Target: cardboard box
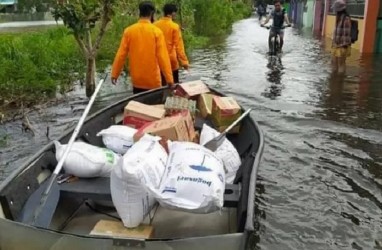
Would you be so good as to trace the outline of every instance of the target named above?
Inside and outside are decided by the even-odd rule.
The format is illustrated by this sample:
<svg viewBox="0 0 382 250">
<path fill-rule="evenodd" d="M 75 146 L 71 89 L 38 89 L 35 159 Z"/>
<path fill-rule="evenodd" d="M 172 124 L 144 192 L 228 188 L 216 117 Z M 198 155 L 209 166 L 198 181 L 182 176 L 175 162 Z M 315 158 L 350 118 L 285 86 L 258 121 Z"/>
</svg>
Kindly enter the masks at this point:
<svg viewBox="0 0 382 250">
<path fill-rule="evenodd" d="M 160 108 L 161 109 L 165 109 L 165 105 L 163 104 L 158 104 L 154 105 L 150 105 L 153 107 Z"/>
<path fill-rule="evenodd" d="M 154 230 L 153 226 L 147 225 L 142 224 L 135 228 L 130 229 L 125 227 L 124 226 L 122 222 L 118 221 L 100 220 L 95 226 L 91 232 L 90 231 L 90 235 L 107 236 L 127 238 L 146 239 L 148 239 L 152 237 Z"/>
<path fill-rule="evenodd" d="M 134 101 L 130 101 L 124 110 L 124 115 L 123 124 L 137 129 L 141 128 L 141 127 L 150 122 L 158 120 L 164 117 L 165 115 L 165 110 L 161 108 L 155 107 Z"/>
<path fill-rule="evenodd" d="M 242 112 L 240 107 L 233 97 L 222 97 L 214 96 L 213 98 L 212 111 L 212 121 L 214 125 L 220 132 L 230 125 L 238 118 L 239 118 Z M 239 126 L 239 125 L 232 131 L 231 132 L 231 133 L 238 132 Z"/>
<path fill-rule="evenodd" d="M 183 83 L 179 85 L 175 92 L 176 95 L 190 99 L 196 99 L 200 94 L 209 93 L 210 91 L 207 85 L 205 84 L 200 80 L 196 81 L 195 81 Z"/>
<path fill-rule="evenodd" d="M 181 113 L 174 116 L 169 117 L 147 124 L 137 131 L 134 137 L 135 142 L 138 140 L 146 133 L 159 136 L 165 139 L 168 139 L 174 141 L 193 141 L 195 137 L 195 132 L 192 118 L 189 111 L 185 111 Z"/>
<path fill-rule="evenodd" d="M 200 135 L 199 131 L 196 131 L 195 134 L 194 138 L 192 142 L 197 143 L 195 144 L 200 144 Z"/>
<path fill-rule="evenodd" d="M 210 117 L 212 113 L 212 104 L 214 95 L 210 94 L 201 94 L 198 99 L 198 107 L 200 115 L 204 118 Z"/>
</svg>

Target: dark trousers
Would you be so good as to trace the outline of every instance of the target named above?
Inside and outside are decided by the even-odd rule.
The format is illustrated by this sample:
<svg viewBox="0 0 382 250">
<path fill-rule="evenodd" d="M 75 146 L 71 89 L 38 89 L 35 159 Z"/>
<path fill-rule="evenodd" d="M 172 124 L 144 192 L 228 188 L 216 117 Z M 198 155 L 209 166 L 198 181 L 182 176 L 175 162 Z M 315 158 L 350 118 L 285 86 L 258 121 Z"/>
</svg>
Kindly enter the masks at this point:
<svg viewBox="0 0 382 250">
<path fill-rule="evenodd" d="M 175 70 L 174 72 L 173 70 L 173 75 L 174 83 L 179 83 L 179 70 Z M 161 76 L 162 86 L 166 86 L 167 84 L 167 83 L 164 76 L 163 75 L 162 73 Z"/>
<path fill-rule="evenodd" d="M 145 89 L 133 87 L 133 94 L 136 94 L 144 92 L 149 90 L 150 89 Z"/>
</svg>

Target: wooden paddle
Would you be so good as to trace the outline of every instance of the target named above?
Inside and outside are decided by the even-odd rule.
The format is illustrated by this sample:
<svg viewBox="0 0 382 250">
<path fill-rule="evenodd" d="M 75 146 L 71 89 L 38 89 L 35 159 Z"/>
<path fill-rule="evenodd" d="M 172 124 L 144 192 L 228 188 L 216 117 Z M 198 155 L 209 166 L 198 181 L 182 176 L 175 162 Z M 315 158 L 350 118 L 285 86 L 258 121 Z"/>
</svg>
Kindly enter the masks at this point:
<svg viewBox="0 0 382 250">
<path fill-rule="evenodd" d="M 57 176 L 61 172 L 63 165 L 78 134 L 92 106 L 99 91 L 107 76 L 107 74 L 99 83 L 96 88 L 77 125 L 69 141 L 63 156 L 58 163 L 55 169 L 47 183 L 46 189 L 41 196 L 40 202 L 37 208 L 35 209 L 31 224 L 35 226 L 40 227 L 46 228 L 49 226 L 54 214 L 59 199 L 60 192 L 60 188 L 56 180 Z M 48 199 L 50 202 L 47 203 Z"/>
</svg>

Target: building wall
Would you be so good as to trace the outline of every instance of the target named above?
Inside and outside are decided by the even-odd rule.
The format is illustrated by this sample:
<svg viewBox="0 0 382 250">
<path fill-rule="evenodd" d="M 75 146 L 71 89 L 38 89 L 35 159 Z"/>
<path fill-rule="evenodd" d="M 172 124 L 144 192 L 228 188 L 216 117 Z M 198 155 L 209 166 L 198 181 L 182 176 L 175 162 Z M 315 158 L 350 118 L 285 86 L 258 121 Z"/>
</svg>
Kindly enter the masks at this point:
<svg viewBox="0 0 382 250">
<path fill-rule="evenodd" d="M 335 28 L 336 16 L 332 15 L 327 15 L 326 17 L 325 32 L 325 36 L 331 39 L 333 38 L 333 33 Z M 358 22 L 358 27 L 359 31 L 358 40 L 356 43 L 352 44 L 352 48 L 359 50 L 360 50 L 362 46 L 361 42 L 362 43 L 364 35 L 364 20 L 362 19 L 352 18 L 352 20 L 357 20 Z"/>
<path fill-rule="evenodd" d="M 314 32 L 318 32 L 321 31 L 321 25 L 323 21 L 323 13 L 324 11 L 323 0 L 316 0 L 314 1 L 313 20 L 313 30 Z"/>
<path fill-rule="evenodd" d="M 306 13 L 304 10 L 303 17 L 303 26 L 305 27 L 312 28 L 313 26 L 313 18 L 314 4 L 314 0 L 308 0 L 306 4 Z"/>
<path fill-rule="evenodd" d="M 382 53 L 382 20 L 379 20 L 378 23 L 377 27 L 376 42 L 375 51 L 378 53 Z"/>
</svg>

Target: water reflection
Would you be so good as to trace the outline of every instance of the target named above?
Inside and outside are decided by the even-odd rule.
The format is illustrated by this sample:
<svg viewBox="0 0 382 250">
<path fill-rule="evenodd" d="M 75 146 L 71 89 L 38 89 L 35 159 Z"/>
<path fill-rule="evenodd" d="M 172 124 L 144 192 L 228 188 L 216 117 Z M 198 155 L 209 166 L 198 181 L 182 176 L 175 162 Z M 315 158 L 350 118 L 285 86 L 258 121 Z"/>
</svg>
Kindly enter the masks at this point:
<svg viewBox="0 0 382 250">
<path fill-rule="evenodd" d="M 282 89 L 284 88 L 282 82 L 282 76 L 284 73 L 284 68 L 282 63 L 281 56 L 269 56 L 268 60 L 267 67 L 269 70 L 266 74 L 266 78 L 267 80 L 270 84 L 265 90 L 262 94 L 262 96 L 266 97 L 272 100 L 276 99 L 277 97 L 281 96 Z"/>
<path fill-rule="evenodd" d="M 381 114 L 382 100 L 382 86 L 380 82 L 382 78 L 381 65 L 380 60 L 376 60 L 379 56 L 364 55 L 359 58 L 359 63 L 360 67 L 355 68 L 351 65 L 346 74 L 339 74 L 333 71 L 327 78 L 328 87 L 322 96 L 323 97 L 322 104 L 324 108 L 323 112 L 324 118 L 334 121 L 341 121 L 354 126 L 364 128 L 381 130 L 382 126 L 382 118 Z"/>
</svg>

